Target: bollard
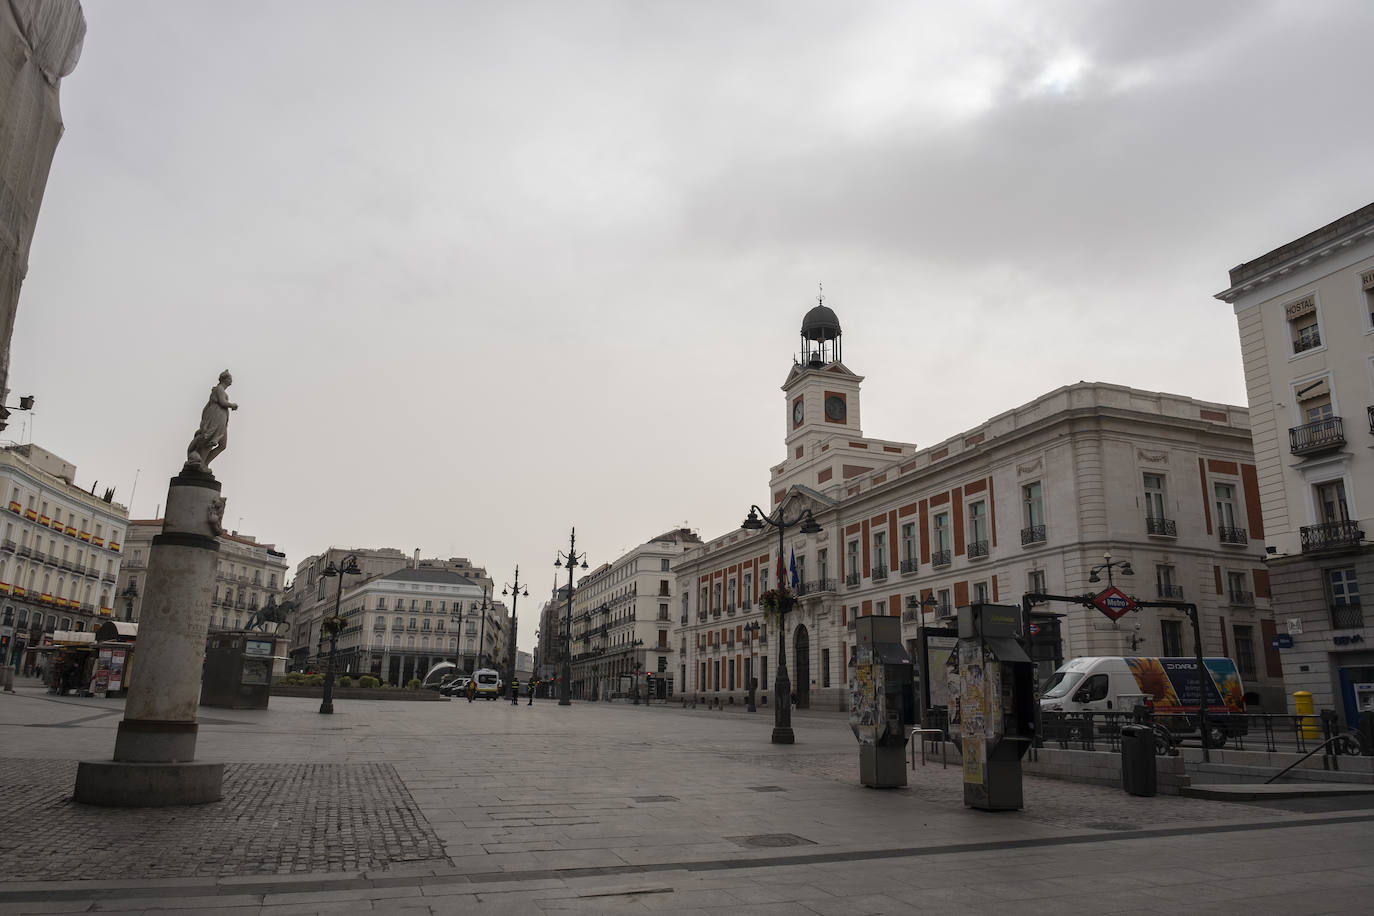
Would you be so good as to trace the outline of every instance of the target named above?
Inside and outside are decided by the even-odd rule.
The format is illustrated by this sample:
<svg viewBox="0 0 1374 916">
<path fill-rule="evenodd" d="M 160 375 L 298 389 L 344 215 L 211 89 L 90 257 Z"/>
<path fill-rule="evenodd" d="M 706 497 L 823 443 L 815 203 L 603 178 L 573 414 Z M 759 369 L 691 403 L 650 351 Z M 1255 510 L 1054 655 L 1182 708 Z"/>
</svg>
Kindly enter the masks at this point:
<svg viewBox="0 0 1374 916">
<path fill-rule="evenodd" d="M 1295 713 L 1300 717 L 1299 722 L 1299 735 L 1304 739 L 1315 739 L 1319 737 L 1318 721 L 1315 715 L 1315 707 L 1312 693 L 1300 690 L 1293 693 L 1293 704 Z"/>
</svg>

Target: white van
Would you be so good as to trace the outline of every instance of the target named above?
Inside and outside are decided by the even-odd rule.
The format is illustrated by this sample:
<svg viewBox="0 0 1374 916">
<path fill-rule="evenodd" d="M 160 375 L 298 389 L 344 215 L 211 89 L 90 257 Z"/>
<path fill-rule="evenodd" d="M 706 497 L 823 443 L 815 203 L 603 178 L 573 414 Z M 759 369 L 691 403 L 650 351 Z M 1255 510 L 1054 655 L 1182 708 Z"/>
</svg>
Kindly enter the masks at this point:
<svg viewBox="0 0 1374 916">
<path fill-rule="evenodd" d="M 473 676 L 476 686 L 476 697 L 494 700 L 498 698 L 502 685 L 502 681 L 497 670 L 484 668 L 476 671 Z"/>
<path fill-rule="evenodd" d="M 1042 687 L 1040 702 L 1042 713 L 1130 713 L 1136 705 L 1151 705 L 1159 721 L 1175 732 L 1195 731 L 1199 700 L 1196 658 L 1158 657 L 1085 657 L 1071 660 L 1054 672 Z M 1228 658 L 1204 658 L 1207 675 L 1204 679 L 1214 747 L 1219 745 L 1226 735 L 1245 734 L 1244 688 L 1234 662 Z"/>
</svg>

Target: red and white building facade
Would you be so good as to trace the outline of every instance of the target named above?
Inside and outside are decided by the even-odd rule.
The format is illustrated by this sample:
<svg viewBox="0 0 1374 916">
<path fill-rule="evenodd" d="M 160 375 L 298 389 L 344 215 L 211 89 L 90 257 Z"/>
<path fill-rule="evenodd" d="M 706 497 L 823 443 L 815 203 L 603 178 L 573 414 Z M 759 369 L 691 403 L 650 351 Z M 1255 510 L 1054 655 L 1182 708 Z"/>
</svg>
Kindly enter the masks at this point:
<svg viewBox="0 0 1374 916">
<path fill-rule="evenodd" d="M 1105 555 L 1132 564 L 1132 577 L 1115 570 L 1115 585 L 1139 599 L 1169 598 L 1198 604 L 1205 654 L 1233 656 L 1242 672 L 1251 704 L 1266 711 L 1284 710 L 1282 664 L 1270 641 L 1275 631 L 1248 411 L 1241 407 L 1100 383 L 1064 386 L 931 446 L 866 437 L 859 424 L 862 379 L 840 361 L 838 319 L 823 304 L 805 317 L 802 355 L 783 384 L 786 459 L 771 469 L 767 511 L 784 507 L 788 521 L 809 509 L 823 530 L 818 535 L 787 529 L 782 547 L 790 581 L 794 556 L 800 606 L 785 618 L 788 670 L 799 707 L 847 708 L 847 664 L 857 617 L 880 614 L 902 617 L 904 638 L 914 649 L 920 627 L 952 625 L 956 608 L 978 600 L 1012 604 L 1031 591 L 1080 597 L 1106 588 L 1088 580 Z M 708 540 L 675 561 L 681 616 L 679 677 L 685 694 L 742 704 L 751 672 L 760 679 L 759 696 L 771 698 L 778 643 L 758 605 L 759 594 L 776 584 L 778 532 L 767 526 L 761 531 L 734 530 Z M 1090 655 L 1192 655 L 1191 625 L 1182 611 L 1143 608 L 1116 621 L 1078 604 L 1042 605 L 1035 646 L 1043 677 L 1057 660 Z"/>
</svg>

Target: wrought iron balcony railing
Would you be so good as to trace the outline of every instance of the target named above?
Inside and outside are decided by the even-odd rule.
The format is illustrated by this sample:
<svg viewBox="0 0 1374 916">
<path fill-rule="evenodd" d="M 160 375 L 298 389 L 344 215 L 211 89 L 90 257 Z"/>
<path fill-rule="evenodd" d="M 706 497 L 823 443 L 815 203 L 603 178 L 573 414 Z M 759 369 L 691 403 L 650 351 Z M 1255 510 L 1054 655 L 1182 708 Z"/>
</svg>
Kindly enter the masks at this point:
<svg viewBox="0 0 1374 916">
<path fill-rule="evenodd" d="M 834 579 L 822 578 L 807 584 L 807 593 L 814 594 L 836 591 L 836 583 Z"/>
<path fill-rule="evenodd" d="M 1023 546 L 1028 546 L 1034 544 L 1044 543 L 1047 539 L 1047 531 L 1045 525 L 1034 525 L 1021 529 L 1021 542 Z"/>
<path fill-rule="evenodd" d="M 1364 627 L 1362 609 L 1358 601 L 1330 605 L 1332 629 L 1347 629 L 1360 628 Z"/>
<path fill-rule="evenodd" d="M 901 560 L 900 567 L 900 571 L 903 575 L 918 572 L 918 561 L 914 558 L 910 558 Z"/>
<path fill-rule="evenodd" d="M 846 586 L 856 586 L 860 584 L 860 575 L 857 573 L 848 573 L 845 577 Z"/>
<path fill-rule="evenodd" d="M 986 540 L 977 540 L 966 545 L 967 555 L 970 560 L 977 559 L 983 559 L 987 557 L 989 553 L 989 542 Z"/>
<path fill-rule="evenodd" d="M 1325 452 L 1343 447 L 1346 441 L 1343 429 L 1343 418 L 1334 416 L 1289 429 L 1290 445 L 1290 453 L 1302 456 Z"/>
<path fill-rule="evenodd" d="M 1247 529 L 1243 528 L 1222 526 L 1218 526 L 1218 532 L 1221 543 L 1231 545 L 1244 545 L 1248 543 L 1248 534 Z"/>
<path fill-rule="evenodd" d="M 1164 584 L 1157 584 L 1157 596 L 1161 598 L 1179 600 L 1184 599 L 1184 591 L 1182 585 Z"/>
<path fill-rule="evenodd" d="M 1229 594 L 1230 605 L 1238 607 L 1253 607 L 1255 602 L 1254 595 L 1252 592 L 1231 590 Z"/>
<path fill-rule="evenodd" d="M 1176 522 L 1171 519 L 1161 517 L 1147 516 L 1146 520 L 1147 536 L 1177 538 Z"/>
<path fill-rule="evenodd" d="M 888 577 L 888 568 L 885 566 L 873 566 L 871 569 L 871 579 L 874 581 L 885 581 Z"/>
<path fill-rule="evenodd" d="M 931 562 L 932 568 L 942 568 L 951 565 L 951 552 L 947 550 L 933 552 Z"/>
<path fill-rule="evenodd" d="M 1304 553 L 1342 549 L 1359 546 L 1365 535 L 1355 521 L 1344 520 L 1300 527 L 1301 548 Z"/>
<path fill-rule="evenodd" d="M 1293 341 L 1293 350 L 1295 354 L 1301 353 L 1320 346 L 1322 342 L 1318 331 L 1314 327 L 1310 332 L 1302 333 Z"/>
</svg>

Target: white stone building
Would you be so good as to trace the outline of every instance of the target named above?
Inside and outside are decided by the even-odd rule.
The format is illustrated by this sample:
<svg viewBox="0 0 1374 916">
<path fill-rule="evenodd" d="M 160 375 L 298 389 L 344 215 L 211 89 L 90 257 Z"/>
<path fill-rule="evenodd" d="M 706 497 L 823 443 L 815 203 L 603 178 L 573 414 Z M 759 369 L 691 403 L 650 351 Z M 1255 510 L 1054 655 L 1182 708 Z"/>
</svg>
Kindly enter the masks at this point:
<svg viewBox="0 0 1374 916">
<path fill-rule="evenodd" d="M 606 563 L 579 579 L 574 593 L 572 622 L 572 697 L 597 700 L 628 692 L 636 683 L 644 693 L 649 671 L 666 683 L 664 696 L 674 693 L 673 681 L 680 665 L 673 663 L 679 648 L 674 636 L 675 561 L 687 550 L 702 543 L 698 535 L 687 529 L 674 529 L 638 545 L 611 563 Z"/>
<path fill-rule="evenodd" d="M 820 305 L 803 322 L 803 352 L 783 383 L 786 460 L 772 468 L 765 513 L 784 506 L 789 520 L 810 508 L 823 533 L 808 536 L 791 527 L 783 539 L 784 565 L 795 566 L 801 607 L 785 620 L 789 674 L 800 706 L 845 707 L 848 658 L 856 616 L 901 615 L 906 642 L 914 646 L 919 627 L 947 625 L 957 607 L 981 599 L 1012 605 L 1027 591 L 1076 596 L 1100 592 L 1107 584 L 1090 584 L 1090 572 L 1107 555 L 1132 564 L 1134 575 L 1114 583 L 1141 600 L 1170 599 L 1198 604 L 1206 654 L 1233 656 L 1244 674 L 1251 702 L 1268 709 L 1282 709 L 1283 672 L 1277 652 L 1266 650 L 1274 627 L 1246 409 L 1100 383 L 1081 383 L 1060 388 L 929 447 L 866 436 L 858 424 L 861 378 L 839 361 L 839 319 Z M 763 698 L 772 694 L 778 641 L 758 607 L 759 595 L 777 583 L 778 532 L 767 527 L 760 532 L 733 529 L 684 554 L 675 565 L 685 625 L 679 641 L 681 689 L 693 695 L 742 703 L 750 673 L 757 670 Z M 1194 651 L 1190 625 L 1182 611 L 1147 608 L 1116 622 L 1078 605 L 1059 603 L 1038 608 L 1034 649 L 1044 674 L 1060 659 L 1097 654 L 1184 655 Z"/>
<path fill-rule="evenodd" d="M 0 640 L 5 648 L 0 664 L 31 665 L 23 651 L 41 643 L 44 633 L 59 630 L 89 631 L 113 615 L 113 598 L 120 567 L 127 520 L 127 508 L 112 501 L 112 489 L 102 498 L 75 486 L 76 466 L 35 445 L 15 445 L 0 448 L 0 487 L 6 498 L 0 554 Z"/>
<path fill-rule="evenodd" d="M 1363 613 L 1359 587 L 1374 584 L 1374 547 L 1366 533 L 1374 529 L 1374 330 L 1374 203 L 1230 270 L 1230 286 L 1216 297 L 1232 305 L 1238 323 L 1252 423 L 1260 496 L 1280 641 L 1293 643 L 1282 650 L 1288 689 L 1312 692 L 1317 709 L 1337 709 L 1353 725 L 1360 710 L 1374 708 L 1374 619 Z"/>
</svg>

